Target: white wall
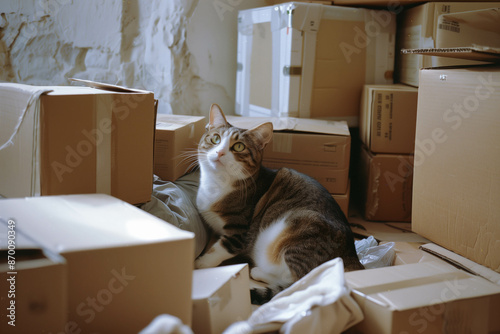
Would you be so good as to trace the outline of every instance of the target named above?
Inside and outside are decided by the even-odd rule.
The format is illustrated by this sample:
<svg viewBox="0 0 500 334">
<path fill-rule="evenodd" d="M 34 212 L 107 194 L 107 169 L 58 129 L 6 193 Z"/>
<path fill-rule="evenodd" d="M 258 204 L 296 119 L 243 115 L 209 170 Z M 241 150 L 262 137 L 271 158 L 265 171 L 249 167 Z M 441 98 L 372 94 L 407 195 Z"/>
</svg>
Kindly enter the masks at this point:
<svg viewBox="0 0 500 334">
<path fill-rule="evenodd" d="M 1 0 L 0 5 L 0 81 L 16 82 L 37 85 L 68 85 L 71 77 L 86 79 L 153 91 L 159 100 L 159 111 L 165 113 L 207 115 L 210 103 L 219 103 L 228 115 L 234 112 L 237 32 L 237 12 L 241 9 L 267 5 L 266 0 L 61 0 Z"/>
</svg>

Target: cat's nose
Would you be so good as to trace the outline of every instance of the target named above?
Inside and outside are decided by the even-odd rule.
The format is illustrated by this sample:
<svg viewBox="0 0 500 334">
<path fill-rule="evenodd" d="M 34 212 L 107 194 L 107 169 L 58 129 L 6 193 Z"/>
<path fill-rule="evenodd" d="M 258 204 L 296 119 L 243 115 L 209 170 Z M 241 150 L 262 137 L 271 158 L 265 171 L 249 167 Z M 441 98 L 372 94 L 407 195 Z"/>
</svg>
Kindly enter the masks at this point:
<svg viewBox="0 0 500 334">
<path fill-rule="evenodd" d="M 225 155 L 225 152 L 222 150 L 220 151 L 215 152 L 217 153 L 218 157 L 219 158 Z"/>
</svg>

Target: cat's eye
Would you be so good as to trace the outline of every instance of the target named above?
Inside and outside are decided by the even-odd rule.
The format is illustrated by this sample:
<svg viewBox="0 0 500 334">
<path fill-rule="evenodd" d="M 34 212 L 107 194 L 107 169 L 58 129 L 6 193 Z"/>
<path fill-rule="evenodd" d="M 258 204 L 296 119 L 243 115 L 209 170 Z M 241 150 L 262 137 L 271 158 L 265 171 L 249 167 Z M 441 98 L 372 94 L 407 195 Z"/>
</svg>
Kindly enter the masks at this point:
<svg viewBox="0 0 500 334">
<path fill-rule="evenodd" d="M 216 145 L 220 143 L 221 141 L 220 135 L 216 134 L 215 134 L 211 137 L 210 141 L 212 141 L 210 142 Z"/>
<path fill-rule="evenodd" d="M 242 152 L 246 147 L 243 143 L 239 142 L 238 142 L 234 144 L 232 148 L 235 152 Z"/>
</svg>

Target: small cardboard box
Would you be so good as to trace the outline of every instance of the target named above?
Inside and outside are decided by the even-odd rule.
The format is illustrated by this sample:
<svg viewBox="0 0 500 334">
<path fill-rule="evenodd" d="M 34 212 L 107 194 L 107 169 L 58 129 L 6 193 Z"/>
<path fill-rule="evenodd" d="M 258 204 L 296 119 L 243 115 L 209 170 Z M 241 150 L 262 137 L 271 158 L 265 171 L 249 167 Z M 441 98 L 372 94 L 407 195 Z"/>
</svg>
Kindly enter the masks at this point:
<svg viewBox="0 0 500 334">
<path fill-rule="evenodd" d="M 199 141 L 205 130 L 205 118 L 196 116 L 174 115 L 158 114 L 156 121 L 155 141 L 154 150 L 154 174 L 158 175 L 162 180 L 170 181 L 174 181 L 185 174 L 190 170 L 197 158 L 197 149 Z"/>
<path fill-rule="evenodd" d="M 42 195 L 54 195 L 88 193 L 106 193 L 133 204 L 147 202 L 151 199 L 153 172 L 153 145 L 155 110 L 155 101 L 152 93 L 96 83 L 89 83 L 94 87 L 70 86 L 45 86 L 41 87 L 7 83 L 1 83 L 0 88 L 0 166 L 0 194 L 6 197 L 20 197 Z"/>
<path fill-rule="evenodd" d="M 411 221 L 412 201 L 413 155 L 403 155 L 373 154 L 363 147 L 361 153 L 359 176 L 361 187 L 361 194 L 363 198 L 364 212 L 364 219 L 378 221 Z"/>
<path fill-rule="evenodd" d="M 417 88 L 405 85 L 397 84 L 392 85 L 365 85 L 363 91 L 360 114 L 360 134 L 362 142 L 374 153 L 407 154 L 412 154 L 414 150 L 415 140 L 416 115 L 417 107 Z"/>
<path fill-rule="evenodd" d="M 499 250 L 500 228 L 497 217 L 500 217 L 500 168 L 500 151 L 495 147 L 500 140 L 500 114 L 498 110 L 500 103 L 500 66 L 472 66 L 468 67 L 423 69 L 420 76 L 421 82 L 419 89 L 413 194 L 412 226 L 413 230 L 439 245 L 500 273 L 500 254 Z"/>
<path fill-rule="evenodd" d="M 347 332 L 349 333 L 435 333 L 489 333 L 498 331 L 500 327 L 497 311 L 500 301 L 500 286 L 480 277 L 470 274 L 436 258 L 436 260 L 381 268 L 349 272 L 345 274 L 347 284 L 352 290 L 352 295 L 362 309 L 365 319 Z"/>
<path fill-rule="evenodd" d="M 496 8 L 500 7 L 500 2 L 479 2 L 472 1 L 468 2 L 429 2 L 421 5 L 406 9 L 398 16 L 398 28 L 401 32 L 398 34 L 397 49 L 423 49 L 436 48 L 436 38 L 439 28 L 438 20 L 440 15 L 491 8 Z M 455 59 L 431 56 L 426 56 L 415 54 L 398 54 L 396 61 L 397 67 L 397 76 L 400 82 L 418 87 L 419 85 L 419 70 L 426 67 L 441 66 L 462 65 L 478 63 L 462 59 Z M 454 27 L 446 24 L 446 26 L 441 26 L 442 30 L 451 29 Z"/>
<path fill-rule="evenodd" d="M 293 118 L 240 117 L 236 116 L 228 116 L 227 120 L 233 125 L 244 129 L 248 129 L 265 122 L 272 122 L 274 128 L 273 139 L 266 147 L 264 152 L 263 165 L 269 168 L 277 169 L 283 167 L 291 168 L 315 178 L 332 194 L 346 194 L 349 180 L 350 148 L 351 139 L 349 129 L 346 122 Z"/>
<path fill-rule="evenodd" d="M 0 200 L 0 218 L 14 220 L 18 227 L 48 250 L 63 256 L 67 264 L 68 323 L 72 324 L 72 331 L 111 333 L 136 333 L 147 326 L 157 315 L 167 313 L 178 317 L 184 323 L 190 326 L 192 313 L 191 292 L 194 252 L 194 233 L 183 231 L 127 203 L 107 195 L 89 194 L 85 195 L 50 196 Z M 36 278 L 29 286 L 34 288 L 38 283 Z"/>
<path fill-rule="evenodd" d="M 67 270 L 65 260 L 60 256 L 51 252 L 32 242 L 23 235 L 22 226 L 18 226 L 14 220 L 2 220 L 0 222 L 0 290 L 2 294 L 0 298 L 1 315 L 0 328 L 1 333 L 54 333 L 69 332 L 71 325 L 67 320 Z"/>
<path fill-rule="evenodd" d="M 235 264 L 237 265 L 219 266 L 221 267 L 194 270 L 193 277 L 193 289 L 192 293 L 193 305 L 193 318 L 192 329 L 197 334 L 216 334 L 221 333 L 234 322 L 239 321 L 246 320 L 252 312 L 252 308 L 250 298 L 250 291 L 249 270 L 247 264 Z"/>
<path fill-rule="evenodd" d="M 236 83 L 236 114 L 244 116 L 261 116 L 313 118 L 327 118 L 348 121 L 349 126 L 357 126 L 361 93 L 364 84 L 386 84 L 393 83 L 392 74 L 394 66 L 394 57 L 396 22 L 396 16 L 388 11 L 341 7 L 309 3 L 290 2 L 283 4 L 240 11 L 238 17 L 238 38 L 237 55 L 238 69 Z"/>
</svg>

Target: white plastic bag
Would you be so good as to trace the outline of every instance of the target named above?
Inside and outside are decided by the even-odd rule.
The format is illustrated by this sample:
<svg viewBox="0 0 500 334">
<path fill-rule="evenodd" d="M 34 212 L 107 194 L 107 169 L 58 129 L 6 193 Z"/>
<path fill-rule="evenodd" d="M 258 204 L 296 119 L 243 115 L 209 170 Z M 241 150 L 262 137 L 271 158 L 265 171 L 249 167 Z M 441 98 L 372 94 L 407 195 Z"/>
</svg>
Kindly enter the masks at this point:
<svg viewBox="0 0 500 334">
<path fill-rule="evenodd" d="M 383 267 L 387 266 L 391 266 L 394 260 L 395 253 L 394 248 L 395 242 L 390 242 L 382 245 L 378 245 L 378 243 L 373 236 L 371 236 L 365 239 L 355 241 L 356 250 L 360 261 L 363 266 L 367 269 Z"/>
</svg>

